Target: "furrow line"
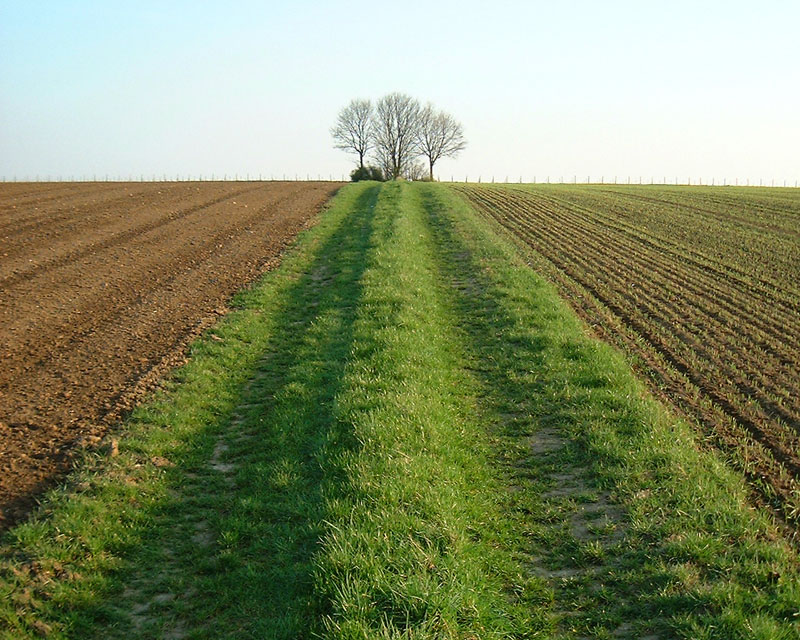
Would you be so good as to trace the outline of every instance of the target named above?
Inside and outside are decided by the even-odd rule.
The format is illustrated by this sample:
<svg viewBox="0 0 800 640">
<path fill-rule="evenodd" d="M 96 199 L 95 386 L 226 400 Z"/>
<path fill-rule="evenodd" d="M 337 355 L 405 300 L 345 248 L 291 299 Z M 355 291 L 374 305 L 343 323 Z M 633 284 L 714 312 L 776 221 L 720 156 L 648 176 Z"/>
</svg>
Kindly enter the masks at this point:
<svg viewBox="0 0 800 640">
<path fill-rule="evenodd" d="M 730 326 L 738 326 L 742 324 L 741 312 L 743 305 L 720 305 L 718 301 L 708 297 L 702 289 L 691 285 L 681 277 L 683 273 L 669 268 L 665 261 L 660 262 L 654 257 L 634 251 L 621 251 L 610 243 L 598 244 L 601 234 L 585 230 L 582 240 L 581 247 L 585 244 L 593 245 L 601 255 L 619 254 L 614 263 L 616 270 L 603 268 L 599 273 L 613 274 L 623 277 L 619 272 L 623 267 L 628 268 L 627 280 L 640 283 L 639 292 L 652 291 L 658 292 L 667 291 L 670 285 L 678 289 L 687 289 L 696 296 L 692 304 L 686 305 L 673 298 L 662 297 L 666 309 L 675 303 L 695 315 L 695 309 L 700 309 L 704 318 L 724 332 L 731 333 Z M 798 373 L 793 356 L 800 348 L 800 341 L 784 334 L 769 330 L 770 325 L 760 327 L 765 336 L 760 337 L 749 334 L 735 334 L 734 345 L 740 346 L 742 336 L 750 342 L 755 349 L 764 351 L 773 361 L 774 368 L 790 375 Z M 545 224 L 535 226 L 527 208 L 513 209 L 520 203 L 515 203 L 505 212 L 525 228 L 535 229 L 538 234 L 558 233 L 558 227 L 549 223 L 555 218 L 572 231 L 581 231 L 584 227 L 580 222 L 534 206 Z M 652 278 L 644 278 L 645 274 L 659 273 L 665 281 L 665 287 L 653 286 Z M 558 243 L 573 242 L 572 234 L 565 235 L 561 234 Z M 639 263 L 637 267 L 627 267 L 631 260 Z M 719 317 L 721 311 L 728 322 L 721 321 Z M 766 337 L 772 335 L 773 341 L 765 342 Z M 757 370 L 764 364 L 759 361 Z M 718 310 L 708 305 L 718 305 Z"/>
<path fill-rule="evenodd" d="M 720 309 L 735 322 L 740 318 L 742 309 L 752 309 L 747 317 L 748 325 L 753 325 L 765 334 L 772 336 L 777 342 L 761 343 L 756 337 L 752 338 L 757 346 L 771 350 L 786 366 L 794 363 L 792 355 L 800 350 L 800 337 L 790 329 L 796 322 L 797 315 L 793 312 L 774 312 L 768 317 L 756 311 L 760 305 L 752 298 L 741 292 L 739 299 L 725 293 L 725 285 L 717 279 L 687 270 L 680 270 L 672 265 L 680 262 L 680 257 L 676 255 L 666 256 L 659 250 L 651 246 L 649 251 L 643 252 L 638 244 L 630 242 L 628 251 L 621 251 L 619 242 L 603 244 L 604 252 L 616 252 L 622 259 L 621 264 L 627 261 L 640 261 L 649 270 L 656 270 L 666 279 L 681 288 L 688 288 L 704 304 L 696 303 L 709 319 L 715 319 Z M 537 201 L 531 201 L 531 207 L 538 211 L 547 219 L 557 218 L 570 229 L 583 230 L 587 238 L 596 241 L 598 237 L 608 236 L 608 229 L 603 225 L 596 224 L 594 231 L 583 219 L 563 214 L 544 208 Z M 709 289 L 716 291 L 713 298 L 707 293 Z"/>
<path fill-rule="evenodd" d="M 601 193 L 613 194 L 617 198 L 640 201 L 692 212 L 702 214 L 712 219 L 714 223 L 741 230 L 742 227 L 751 229 L 756 232 L 766 231 L 770 232 L 787 233 L 797 236 L 800 232 L 784 227 L 786 226 L 764 223 L 760 224 L 751 217 L 738 215 L 730 211 L 723 211 L 707 208 L 681 200 L 671 200 L 666 196 L 662 199 L 650 197 L 640 194 L 608 189 L 602 189 Z M 737 204 L 741 207 L 741 201 Z"/>
<path fill-rule="evenodd" d="M 719 256 L 708 256 L 695 248 L 669 242 L 661 235 L 645 232 L 640 227 L 625 222 L 623 218 L 629 215 L 631 211 L 621 211 L 617 203 L 609 201 L 588 206 L 547 194 L 535 193 L 514 188 L 513 191 L 521 196 L 525 201 L 534 202 L 541 206 L 543 202 L 595 221 L 604 228 L 610 228 L 626 237 L 633 239 L 636 246 L 642 245 L 656 253 L 663 254 L 693 267 L 699 276 L 708 275 L 714 283 L 727 282 L 727 289 L 746 300 L 756 294 L 762 299 L 768 300 L 772 306 L 781 306 L 788 316 L 800 312 L 800 303 L 795 296 L 800 290 L 796 291 L 784 280 L 778 283 L 741 270 L 739 265 L 723 261 Z"/>
<path fill-rule="evenodd" d="M 754 291 L 774 305 L 782 305 L 789 314 L 800 313 L 800 305 L 795 294 L 800 294 L 800 290 L 793 289 L 784 279 L 778 283 L 741 270 L 738 265 L 721 261 L 719 257 L 710 257 L 693 248 L 666 242 L 663 237 L 643 232 L 641 228 L 626 223 L 619 216 L 611 212 L 619 212 L 619 205 L 611 200 L 591 207 L 551 195 L 512 187 L 513 192 L 520 194 L 527 201 L 545 201 L 557 206 L 583 214 L 592 219 L 602 220 L 604 226 L 611 227 L 656 251 L 670 254 L 676 261 L 682 261 L 691 265 L 701 272 L 711 275 L 715 281 L 729 282 L 730 289 L 741 292 L 746 296 Z"/>
<path fill-rule="evenodd" d="M 211 200 L 162 217 L 149 223 L 132 228 L 116 234 L 111 237 L 96 243 L 75 250 L 53 259 L 34 266 L 29 269 L 17 272 L 0 279 L 0 283 L 5 289 L 43 273 L 78 261 L 87 256 L 113 247 L 123 245 L 130 242 L 137 237 L 178 221 L 238 196 L 255 190 L 260 187 L 250 187 L 220 196 Z"/>
<path fill-rule="evenodd" d="M 784 465 L 795 477 L 800 476 L 800 461 L 792 450 L 779 445 L 774 441 L 777 434 L 770 427 L 743 414 L 731 400 L 713 389 L 708 389 L 706 384 L 680 356 L 674 352 L 673 346 L 653 331 L 646 323 L 631 316 L 628 310 L 611 300 L 605 299 L 601 292 L 582 275 L 585 268 L 571 266 L 564 256 L 553 252 L 546 252 L 540 247 L 533 247 L 550 261 L 599 299 L 610 309 L 621 318 L 652 347 L 659 351 L 671 366 L 689 380 L 697 389 L 704 389 L 703 394 L 733 419 L 737 421 L 749 431 L 756 440 L 769 449 L 776 459 Z"/>
<path fill-rule="evenodd" d="M 613 299 L 617 306 L 628 310 L 628 314 L 642 326 L 653 327 L 658 333 L 661 345 L 669 345 L 672 355 L 694 371 L 697 380 L 704 381 L 703 388 L 720 388 L 728 393 L 720 393 L 718 397 L 727 398 L 731 404 L 739 407 L 738 414 L 754 423 L 768 423 L 778 417 L 796 432 L 800 432 L 800 423 L 795 412 L 780 405 L 774 399 L 773 393 L 783 396 L 790 396 L 790 390 L 797 385 L 789 380 L 784 387 L 776 385 L 774 380 L 755 375 L 758 370 L 757 363 L 753 363 L 748 373 L 761 380 L 764 387 L 752 386 L 755 383 L 729 364 L 745 357 L 746 351 L 728 350 L 727 354 L 716 355 L 705 347 L 694 335 L 676 329 L 680 324 L 680 315 L 665 312 L 669 307 L 669 300 L 664 304 L 648 295 L 644 287 L 639 288 L 638 298 L 596 282 L 593 287 L 602 300 L 610 303 Z M 582 261 L 573 251 L 571 258 L 579 273 L 584 274 L 583 283 L 590 274 L 606 271 L 606 266 L 601 259 L 591 262 Z M 784 430 L 775 429 L 772 435 L 782 443 L 786 451 L 794 451 L 800 448 L 800 441 Z M 526 227 L 515 229 L 515 233 L 542 252 L 547 250 L 537 243 L 542 238 L 530 234 Z M 552 241 L 563 247 L 571 247 L 570 238 L 553 234 L 549 246 L 555 246 Z M 582 255 L 592 258 L 594 254 L 581 251 Z M 753 401 L 758 407 L 750 406 Z"/>
</svg>

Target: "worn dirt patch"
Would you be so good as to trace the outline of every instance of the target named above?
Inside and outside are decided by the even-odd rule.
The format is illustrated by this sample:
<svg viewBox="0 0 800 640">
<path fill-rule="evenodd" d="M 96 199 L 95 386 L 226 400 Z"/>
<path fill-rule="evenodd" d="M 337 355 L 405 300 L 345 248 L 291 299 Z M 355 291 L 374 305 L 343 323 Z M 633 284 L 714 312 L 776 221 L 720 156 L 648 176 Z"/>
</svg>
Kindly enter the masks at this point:
<svg viewBox="0 0 800 640">
<path fill-rule="evenodd" d="M 226 303 L 236 291 L 276 264 L 279 255 L 341 185 L 329 183 L 160 183 L 0 184 L 0 380 L 0 530 L 24 516 L 40 493 L 68 471 L 77 446 L 95 446 L 111 427 L 164 373 L 183 361 L 187 343 L 226 312 Z"/>
</svg>

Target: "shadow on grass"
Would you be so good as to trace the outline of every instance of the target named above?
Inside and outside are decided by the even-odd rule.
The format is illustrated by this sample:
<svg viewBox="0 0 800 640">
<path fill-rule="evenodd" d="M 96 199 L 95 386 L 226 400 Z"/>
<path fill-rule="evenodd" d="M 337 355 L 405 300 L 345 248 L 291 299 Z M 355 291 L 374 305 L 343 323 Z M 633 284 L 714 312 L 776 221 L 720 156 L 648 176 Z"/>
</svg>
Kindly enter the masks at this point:
<svg viewBox="0 0 800 640">
<path fill-rule="evenodd" d="M 116 602 L 105 601 L 82 610 L 86 630 L 103 627 L 100 637 L 210 637 L 307 638 L 315 634 L 324 605 L 314 597 L 312 578 L 314 558 L 327 516 L 327 500 L 336 498 L 342 479 L 336 476 L 336 458 L 358 447 L 349 425 L 336 419 L 333 407 L 353 341 L 353 323 L 362 292 L 360 283 L 371 244 L 373 211 L 380 186 L 367 187 L 335 230 L 321 242 L 308 269 L 288 275 L 291 281 L 276 301 L 258 285 L 240 297 L 242 312 L 264 315 L 271 337 L 248 381 L 233 392 L 239 399 L 234 410 L 209 421 L 202 455 L 169 471 L 171 500 L 154 515 L 150 532 L 144 535 L 140 547 L 127 551 L 127 568 L 116 576 L 123 588 Z M 224 326 L 218 333 L 225 340 Z"/>
</svg>

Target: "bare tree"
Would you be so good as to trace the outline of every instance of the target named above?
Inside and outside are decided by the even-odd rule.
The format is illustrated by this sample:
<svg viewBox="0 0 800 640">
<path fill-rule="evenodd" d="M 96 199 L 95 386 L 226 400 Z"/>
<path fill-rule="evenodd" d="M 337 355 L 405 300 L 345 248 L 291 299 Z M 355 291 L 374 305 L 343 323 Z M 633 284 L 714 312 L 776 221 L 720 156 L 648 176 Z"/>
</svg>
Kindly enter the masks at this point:
<svg viewBox="0 0 800 640">
<path fill-rule="evenodd" d="M 466 142 L 461 124 L 448 114 L 442 111 L 436 111 L 430 103 L 420 112 L 418 130 L 418 145 L 421 155 L 425 156 L 428 160 L 431 181 L 434 177 L 433 172 L 435 163 L 442 157 L 454 157 L 466 147 Z"/>
<path fill-rule="evenodd" d="M 335 148 L 357 154 L 359 158 L 359 168 L 363 169 L 365 156 L 372 146 L 372 103 L 368 100 L 353 100 L 339 113 L 336 125 L 330 130 L 335 142 Z"/>
<path fill-rule="evenodd" d="M 402 175 L 419 154 L 418 133 L 420 106 L 417 100 L 407 95 L 395 92 L 382 97 L 376 104 L 373 128 L 375 155 L 387 178 L 395 179 Z"/>
</svg>

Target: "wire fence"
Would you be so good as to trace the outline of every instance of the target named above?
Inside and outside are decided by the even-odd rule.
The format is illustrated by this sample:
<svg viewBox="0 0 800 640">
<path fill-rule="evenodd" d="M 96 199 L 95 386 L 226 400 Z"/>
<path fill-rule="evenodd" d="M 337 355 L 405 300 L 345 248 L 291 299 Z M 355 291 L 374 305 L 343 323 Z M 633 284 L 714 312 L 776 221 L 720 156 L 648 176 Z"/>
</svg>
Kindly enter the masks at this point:
<svg viewBox="0 0 800 640">
<path fill-rule="evenodd" d="M 569 180 L 562 176 L 557 177 L 545 176 L 534 176 L 530 179 L 524 176 L 513 177 L 505 176 L 499 179 L 494 176 L 486 178 L 480 175 L 470 181 L 470 176 L 465 176 L 461 179 L 451 175 L 449 180 L 452 184 L 456 182 L 491 183 L 549 184 L 560 185 L 576 184 L 591 185 L 641 185 L 664 186 L 745 186 L 798 188 L 800 184 L 800 179 L 731 178 L 683 177 L 676 176 L 672 177 L 663 176 L 659 178 L 653 177 L 646 179 L 642 176 L 572 176 Z"/>
<path fill-rule="evenodd" d="M 451 175 L 448 182 L 470 183 L 502 183 L 538 184 L 631 185 L 676 186 L 742 186 L 798 188 L 800 179 L 772 178 L 732 178 L 663 176 L 659 179 L 653 176 L 646 179 L 642 176 L 580 176 L 574 175 L 570 178 L 550 176 L 472 176 L 466 175 L 459 177 Z M 225 182 L 282 181 L 300 182 L 304 181 L 345 182 L 350 180 L 346 174 L 263 174 L 214 173 L 206 174 L 130 174 L 54 175 L 0 176 L 1 182 L 196 182 L 221 181 Z M 446 177 L 437 176 L 437 181 L 447 182 Z"/>
<path fill-rule="evenodd" d="M 313 181 L 336 182 L 349 180 L 344 174 L 340 176 L 332 174 L 243 174 L 231 173 L 189 174 L 176 174 L 160 173 L 158 174 L 116 174 L 48 175 L 0 176 L 0 182 L 197 182 L 222 181 L 226 182 L 285 181 L 299 182 L 304 181 Z"/>
</svg>

